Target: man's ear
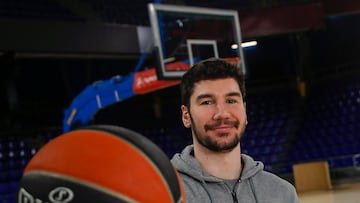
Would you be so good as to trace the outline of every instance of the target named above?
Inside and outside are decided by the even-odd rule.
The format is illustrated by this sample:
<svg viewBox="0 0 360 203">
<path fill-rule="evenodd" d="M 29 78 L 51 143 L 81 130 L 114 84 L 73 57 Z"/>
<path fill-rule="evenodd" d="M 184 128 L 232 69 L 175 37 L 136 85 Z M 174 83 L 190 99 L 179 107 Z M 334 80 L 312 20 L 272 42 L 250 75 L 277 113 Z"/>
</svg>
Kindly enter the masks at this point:
<svg viewBox="0 0 360 203">
<path fill-rule="evenodd" d="M 188 110 L 187 106 L 183 105 L 181 105 L 182 117 L 183 124 L 186 128 L 190 128 L 191 126 L 191 121 L 190 114 Z"/>
</svg>

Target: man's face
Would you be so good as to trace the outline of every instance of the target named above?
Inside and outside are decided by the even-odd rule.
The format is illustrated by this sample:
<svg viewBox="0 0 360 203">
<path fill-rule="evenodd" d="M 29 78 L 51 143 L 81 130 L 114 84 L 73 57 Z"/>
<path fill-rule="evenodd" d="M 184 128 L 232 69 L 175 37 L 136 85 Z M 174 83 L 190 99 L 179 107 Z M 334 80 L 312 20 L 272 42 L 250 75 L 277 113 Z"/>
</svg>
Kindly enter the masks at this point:
<svg viewBox="0 0 360 203">
<path fill-rule="evenodd" d="M 241 92 L 237 83 L 234 79 L 230 78 L 225 79 L 207 80 L 201 81 L 195 84 L 193 93 L 190 98 L 190 109 L 183 105 L 181 108 L 182 110 L 182 118 L 184 126 L 190 128 L 191 126 L 194 139 L 194 144 L 199 144 L 213 151 L 220 152 L 225 152 L 230 151 L 238 145 L 241 137 L 244 132 L 246 123 L 246 111 Z"/>
</svg>

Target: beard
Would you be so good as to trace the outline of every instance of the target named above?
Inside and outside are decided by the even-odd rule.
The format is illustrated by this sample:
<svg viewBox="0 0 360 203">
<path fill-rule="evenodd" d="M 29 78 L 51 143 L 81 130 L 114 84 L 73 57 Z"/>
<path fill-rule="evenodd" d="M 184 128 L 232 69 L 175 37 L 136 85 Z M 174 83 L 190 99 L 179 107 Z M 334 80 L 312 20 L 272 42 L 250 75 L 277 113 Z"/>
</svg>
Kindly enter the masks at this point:
<svg viewBox="0 0 360 203">
<path fill-rule="evenodd" d="M 217 152 L 228 152 L 233 150 L 240 142 L 240 140 L 245 130 L 245 125 L 241 126 L 242 130 L 238 133 L 235 133 L 235 134 L 231 140 L 225 144 L 223 144 L 219 143 L 216 139 L 207 134 L 205 133 L 210 130 L 214 130 L 214 129 L 222 124 L 230 125 L 234 126 L 234 128 L 238 129 L 240 125 L 240 121 L 231 121 L 227 120 L 221 121 L 217 121 L 213 123 L 204 125 L 205 134 L 201 134 L 201 133 L 193 120 L 190 115 L 192 130 L 194 135 L 199 144 L 207 148 L 212 151 Z M 233 136 L 227 133 L 223 133 L 225 134 L 219 134 L 217 135 L 221 137 L 224 136 Z"/>
</svg>

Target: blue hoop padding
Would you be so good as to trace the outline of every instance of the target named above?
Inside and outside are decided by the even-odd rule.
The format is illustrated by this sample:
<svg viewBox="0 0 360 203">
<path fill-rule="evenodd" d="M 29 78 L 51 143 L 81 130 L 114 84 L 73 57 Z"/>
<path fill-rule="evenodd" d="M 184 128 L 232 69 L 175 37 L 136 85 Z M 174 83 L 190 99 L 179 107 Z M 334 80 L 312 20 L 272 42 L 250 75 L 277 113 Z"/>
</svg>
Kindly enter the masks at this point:
<svg viewBox="0 0 360 203">
<path fill-rule="evenodd" d="M 103 108 L 124 100 L 131 97 L 136 95 L 133 90 L 133 86 L 134 78 L 136 71 L 126 76 L 121 76 L 117 75 L 107 80 L 94 82 L 87 87 L 77 96 L 73 100 L 71 104 L 68 108 L 64 110 L 63 133 L 70 131 L 72 126 L 76 123 L 78 123 L 82 126 L 88 125 L 90 121 L 96 113 L 98 111 Z M 184 60 L 182 63 L 189 64 L 189 60 Z M 194 58 L 194 62 L 196 63 L 200 60 L 198 58 Z M 139 60 L 143 62 L 143 57 Z"/>
<path fill-rule="evenodd" d="M 133 83 L 135 72 L 127 76 L 115 76 L 108 80 L 102 81 L 97 81 L 93 83 L 84 89 L 79 95 L 75 97 L 70 106 L 64 111 L 65 117 L 63 121 L 63 133 L 70 131 L 72 125 L 77 122 L 80 122 L 81 125 L 87 125 L 89 121 L 95 114 L 100 109 L 128 98 L 134 96 L 133 87 Z"/>
</svg>

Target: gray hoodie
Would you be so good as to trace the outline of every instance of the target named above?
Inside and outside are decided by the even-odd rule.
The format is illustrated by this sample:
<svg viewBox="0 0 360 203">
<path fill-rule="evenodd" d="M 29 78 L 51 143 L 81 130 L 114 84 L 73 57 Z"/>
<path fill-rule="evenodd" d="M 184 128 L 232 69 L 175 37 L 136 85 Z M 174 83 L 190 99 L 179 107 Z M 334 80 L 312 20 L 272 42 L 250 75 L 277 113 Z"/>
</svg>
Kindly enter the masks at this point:
<svg viewBox="0 0 360 203">
<path fill-rule="evenodd" d="M 242 154 L 241 156 L 244 166 L 241 176 L 234 186 L 234 188 L 230 188 L 222 179 L 209 175 L 202 170 L 200 165 L 193 155 L 193 146 L 191 145 L 185 148 L 181 154 L 175 154 L 171 161 L 177 169 L 182 179 L 185 191 L 187 203 L 199 203 L 203 202 L 220 203 L 236 202 L 243 203 L 299 203 L 295 189 L 293 185 L 275 175 L 263 170 L 264 166 L 262 162 L 255 161 L 249 156 Z"/>
</svg>

